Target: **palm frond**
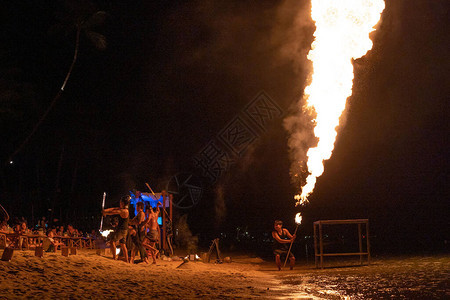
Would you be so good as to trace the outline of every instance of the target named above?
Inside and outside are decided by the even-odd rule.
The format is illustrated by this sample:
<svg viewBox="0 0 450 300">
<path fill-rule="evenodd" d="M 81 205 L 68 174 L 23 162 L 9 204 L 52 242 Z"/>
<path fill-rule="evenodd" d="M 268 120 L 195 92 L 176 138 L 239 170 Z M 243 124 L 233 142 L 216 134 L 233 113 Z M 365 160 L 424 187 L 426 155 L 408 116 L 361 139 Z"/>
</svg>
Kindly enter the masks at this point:
<svg viewBox="0 0 450 300">
<path fill-rule="evenodd" d="M 97 12 L 93 14 L 87 19 L 83 25 L 83 28 L 94 28 L 98 26 L 100 26 L 104 24 L 107 17 L 107 13 L 104 11 L 97 11 Z"/>
<path fill-rule="evenodd" d="M 99 33 L 92 31 L 86 31 L 86 35 L 93 44 L 98 50 L 105 50 L 107 46 L 107 44 L 106 37 L 103 35 Z"/>
</svg>

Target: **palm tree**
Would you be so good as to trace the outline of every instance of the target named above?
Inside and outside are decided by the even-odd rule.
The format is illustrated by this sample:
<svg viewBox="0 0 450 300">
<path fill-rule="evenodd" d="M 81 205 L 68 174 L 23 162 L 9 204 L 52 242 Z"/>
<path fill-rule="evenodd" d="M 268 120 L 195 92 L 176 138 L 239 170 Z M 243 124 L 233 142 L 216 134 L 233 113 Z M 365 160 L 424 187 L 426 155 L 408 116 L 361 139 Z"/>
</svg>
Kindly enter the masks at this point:
<svg viewBox="0 0 450 300">
<path fill-rule="evenodd" d="M 73 59 L 61 87 L 45 111 L 33 128 L 29 134 L 14 152 L 9 157 L 6 163 L 9 163 L 23 148 L 30 140 L 47 116 L 63 93 L 77 61 L 81 35 L 83 33 L 92 43 L 98 50 L 105 50 L 107 45 L 105 36 L 95 31 L 96 28 L 103 24 L 107 16 L 104 11 L 97 11 L 95 7 L 90 1 L 84 0 L 79 1 L 73 0 L 64 1 L 66 10 L 58 15 L 60 22 L 51 28 L 50 32 L 56 33 L 63 32 L 67 35 L 75 30 L 75 42 Z"/>
</svg>

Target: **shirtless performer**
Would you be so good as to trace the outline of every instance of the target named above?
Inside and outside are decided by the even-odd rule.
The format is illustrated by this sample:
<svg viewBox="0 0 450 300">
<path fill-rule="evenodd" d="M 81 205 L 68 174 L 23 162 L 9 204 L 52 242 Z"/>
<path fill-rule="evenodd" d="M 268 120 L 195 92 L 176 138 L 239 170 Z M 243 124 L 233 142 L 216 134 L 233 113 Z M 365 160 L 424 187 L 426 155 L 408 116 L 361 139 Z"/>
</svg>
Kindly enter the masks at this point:
<svg viewBox="0 0 450 300">
<path fill-rule="evenodd" d="M 285 256 L 289 254 L 290 266 L 290 270 L 292 270 L 295 264 L 295 258 L 292 252 L 288 251 L 288 245 L 296 239 L 296 235 L 291 235 L 287 229 L 282 227 L 283 223 L 279 220 L 274 221 L 274 230 L 272 231 L 273 243 L 273 252 L 275 256 L 275 259 L 278 270 L 281 270 L 281 256 Z"/>
<path fill-rule="evenodd" d="M 151 208 L 147 211 L 149 212 L 147 222 L 146 220 L 146 225 L 149 230 L 146 237 L 150 242 L 149 244 L 150 248 L 150 252 L 153 260 L 153 264 L 156 264 L 156 257 L 157 251 L 155 247 L 157 242 L 159 241 L 159 226 L 157 222 L 160 211 L 159 207 L 161 204 L 159 201 L 155 210 L 154 212 Z"/>
<path fill-rule="evenodd" d="M 146 221 L 144 211 L 143 213 L 144 203 L 139 201 L 136 206 L 138 212 L 136 216 L 131 221 L 130 219 L 130 224 L 135 227 L 136 233 L 132 238 L 134 246 L 132 250 L 131 259 L 130 263 L 134 263 L 134 259 L 136 250 L 139 251 L 142 261 L 148 263 L 148 259 L 147 254 L 143 246 L 143 241 L 145 237 L 145 225 Z"/>
<path fill-rule="evenodd" d="M 116 252 L 116 243 L 119 242 L 121 250 L 125 257 L 125 261 L 128 262 L 128 253 L 126 245 L 126 241 L 128 229 L 129 215 L 128 206 L 130 202 L 130 196 L 123 196 L 120 201 L 120 207 L 109 208 L 102 211 L 103 216 L 110 215 L 119 215 L 119 220 L 118 225 L 112 235 L 110 243 L 110 247 L 113 258 L 115 260 L 117 259 Z"/>
</svg>

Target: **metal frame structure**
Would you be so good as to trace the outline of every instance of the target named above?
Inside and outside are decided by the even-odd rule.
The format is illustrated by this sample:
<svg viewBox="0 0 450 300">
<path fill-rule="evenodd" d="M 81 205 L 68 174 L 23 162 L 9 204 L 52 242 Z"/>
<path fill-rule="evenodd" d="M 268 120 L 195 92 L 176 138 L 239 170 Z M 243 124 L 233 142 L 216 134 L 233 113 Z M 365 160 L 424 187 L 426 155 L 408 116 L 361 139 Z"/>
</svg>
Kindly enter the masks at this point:
<svg viewBox="0 0 450 300">
<path fill-rule="evenodd" d="M 362 257 L 367 256 L 368 265 L 370 265 L 370 253 L 369 230 L 369 219 L 350 219 L 348 220 L 320 220 L 313 223 L 314 229 L 314 239 L 315 261 L 315 266 L 317 269 L 319 258 L 320 260 L 320 266 L 323 270 L 323 263 L 324 257 L 329 256 L 360 256 L 360 263 L 362 266 Z M 324 253 L 323 248 L 323 225 L 341 225 L 344 224 L 354 224 L 358 225 L 359 252 L 345 253 Z M 365 224 L 366 230 L 366 252 L 363 252 L 362 239 L 362 224 Z M 319 234 L 319 242 L 318 244 L 317 237 L 317 230 Z"/>
</svg>

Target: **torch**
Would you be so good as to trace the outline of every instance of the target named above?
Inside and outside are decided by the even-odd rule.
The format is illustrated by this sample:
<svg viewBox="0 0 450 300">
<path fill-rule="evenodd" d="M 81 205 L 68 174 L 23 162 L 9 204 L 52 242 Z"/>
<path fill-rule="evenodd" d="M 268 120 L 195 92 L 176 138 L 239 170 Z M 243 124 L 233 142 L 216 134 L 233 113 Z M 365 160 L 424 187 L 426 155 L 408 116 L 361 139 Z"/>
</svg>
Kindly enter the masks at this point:
<svg viewBox="0 0 450 300">
<path fill-rule="evenodd" d="M 302 217 L 300 213 L 297 213 L 295 217 L 296 228 L 294 232 L 294 235 L 296 235 L 297 230 L 302 221 Z M 291 250 L 293 242 L 293 239 L 290 244 L 290 246 L 288 252 L 286 256 L 285 262 L 283 267 L 285 267 Z"/>
<path fill-rule="evenodd" d="M 102 207 L 102 212 L 104 209 L 105 203 L 106 193 L 105 191 L 103 194 Z M 102 215 L 100 227 L 100 234 L 102 231 L 103 219 L 104 217 L 102 213 Z"/>
</svg>

